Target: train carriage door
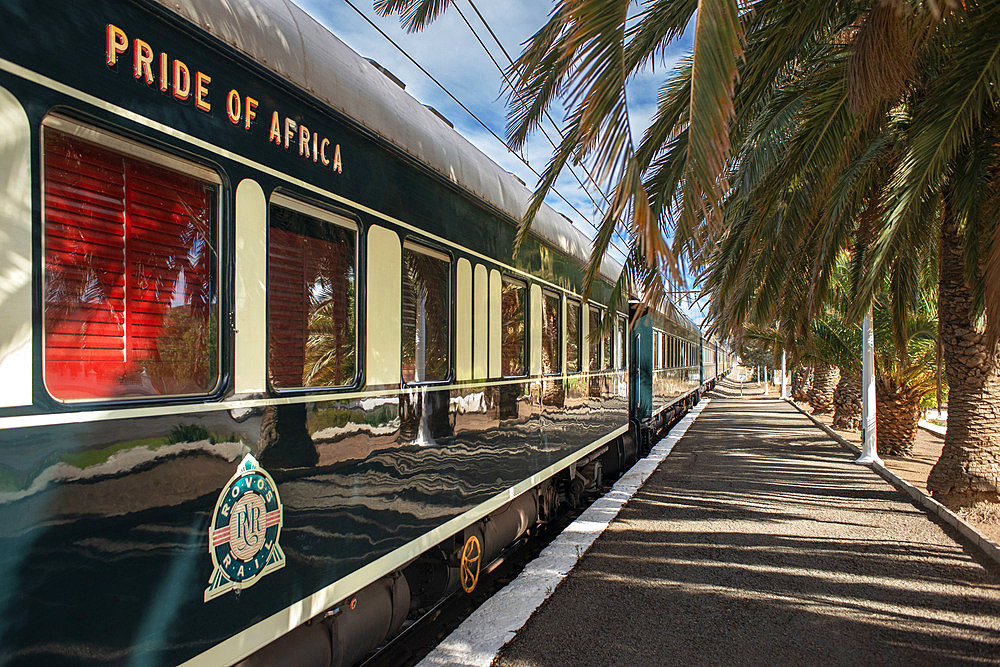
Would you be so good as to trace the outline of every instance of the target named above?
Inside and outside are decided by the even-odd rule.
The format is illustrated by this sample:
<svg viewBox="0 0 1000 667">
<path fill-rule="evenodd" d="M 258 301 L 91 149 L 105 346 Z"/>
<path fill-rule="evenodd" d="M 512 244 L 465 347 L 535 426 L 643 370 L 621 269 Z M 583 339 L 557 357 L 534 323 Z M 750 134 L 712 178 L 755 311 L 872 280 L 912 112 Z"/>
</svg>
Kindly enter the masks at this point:
<svg viewBox="0 0 1000 667">
<path fill-rule="evenodd" d="M 476 264 L 474 271 L 473 284 L 473 377 L 477 380 L 486 379 L 489 375 L 489 306 L 490 302 L 489 279 L 489 273 L 487 267 L 482 264 Z"/>
<path fill-rule="evenodd" d="M 19 102 L 6 89 L 0 88 L 0 110 L 5 120 L 4 140 L 0 147 L 0 221 L 0 273 L 5 277 L 0 292 L 0 307 L 5 316 L 0 319 L 0 376 L 5 380 L 0 386 L 0 407 L 31 405 L 33 384 L 32 347 L 33 326 L 32 321 L 31 241 L 30 146 L 30 129 L 27 117 Z"/>
<path fill-rule="evenodd" d="M 503 376 L 501 365 L 502 309 L 502 281 L 500 272 L 492 268 L 489 273 L 488 313 L 488 347 L 489 377 L 498 378 Z"/>
<path fill-rule="evenodd" d="M 253 179 L 243 179 L 237 186 L 235 200 L 235 322 L 234 391 L 238 396 L 265 392 L 267 384 L 267 339 L 267 299 L 265 269 L 267 261 L 267 202 L 261 186 Z"/>
<path fill-rule="evenodd" d="M 473 340 L 473 271 L 471 263 L 466 258 L 462 258 L 457 261 L 456 274 L 456 321 L 455 325 L 456 349 L 456 380 L 461 381 L 471 380 L 473 376 L 473 353 L 474 349 Z"/>
<path fill-rule="evenodd" d="M 633 323 L 629 334 L 629 407 L 633 426 L 637 429 L 640 422 L 650 418 L 652 414 L 652 331 L 649 315 L 637 316 L 636 305 L 630 305 L 630 319 Z"/>
<path fill-rule="evenodd" d="M 529 336 L 529 374 L 533 376 L 541 375 L 543 371 L 542 356 L 542 337 L 543 325 L 542 290 L 540 285 L 532 284 L 530 288 L 530 294 L 529 315 L 530 319 Z"/>
<path fill-rule="evenodd" d="M 699 386 L 705 382 L 704 363 L 704 340 L 703 338 L 699 340 L 698 352 L 699 360 Z"/>
<path fill-rule="evenodd" d="M 366 385 L 370 388 L 374 386 L 399 386 L 401 378 L 401 274 L 402 259 L 400 239 L 396 233 L 384 227 L 374 225 L 368 229 L 367 248 L 366 305 Z"/>
</svg>

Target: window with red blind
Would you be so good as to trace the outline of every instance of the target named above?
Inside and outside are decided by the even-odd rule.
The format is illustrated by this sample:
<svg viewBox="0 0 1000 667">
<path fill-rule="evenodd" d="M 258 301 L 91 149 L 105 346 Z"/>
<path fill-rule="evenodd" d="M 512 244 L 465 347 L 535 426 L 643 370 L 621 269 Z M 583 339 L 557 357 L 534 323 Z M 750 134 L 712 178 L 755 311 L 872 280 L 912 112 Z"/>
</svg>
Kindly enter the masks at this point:
<svg viewBox="0 0 1000 667">
<path fill-rule="evenodd" d="M 48 117 L 43 126 L 44 192 L 44 382 L 51 396 L 62 401 L 108 399 L 209 393 L 218 383 L 218 312 L 215 285 L 217 255 L 214 243 L 220 180 L 214 172 L 108 134 L 58 117 Z"/>
<path fill-rule="evenodd" d="M 319 208 L 278 195 L 273 198 L 270 206 L 268 252 L 267 305 L 268 329 L 268 368 L 272 386 L 279 389 L 346 386 L 353 383 L 356 375 L 355 315 L 356 311 L 356 229 L 350 221 Z"/>
</svg>

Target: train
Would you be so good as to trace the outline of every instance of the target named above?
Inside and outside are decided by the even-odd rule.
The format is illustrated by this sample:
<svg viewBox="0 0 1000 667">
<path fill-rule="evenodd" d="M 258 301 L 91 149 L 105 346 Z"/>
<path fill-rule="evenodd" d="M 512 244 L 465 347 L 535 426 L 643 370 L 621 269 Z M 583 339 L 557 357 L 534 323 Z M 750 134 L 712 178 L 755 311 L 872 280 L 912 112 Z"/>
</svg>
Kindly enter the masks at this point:
<svg viewBox="0 0 1000 667">
<path fill-rule="evenodd" d="M 647 308 L 634 298 L 616 313 L 606 313 L 621 267 L 606 259 L 587 299 L 581 294 L 590 241 L 557 212 L 543 206 L 516 258 L 510 250 L 530 192 L 458 134 L 441 115 L 419 103 L 384 68 L 359 56 L 292 2 L 203 0 L 6 0 L 0 7 L 0 305 L 0 663 L 17 664 L 354 664 L 447 593 L 474 590 L 481 572 L 507 546 L 625 469 L 731 367 L 731 352 L 672 307 Z"/>
</svg>

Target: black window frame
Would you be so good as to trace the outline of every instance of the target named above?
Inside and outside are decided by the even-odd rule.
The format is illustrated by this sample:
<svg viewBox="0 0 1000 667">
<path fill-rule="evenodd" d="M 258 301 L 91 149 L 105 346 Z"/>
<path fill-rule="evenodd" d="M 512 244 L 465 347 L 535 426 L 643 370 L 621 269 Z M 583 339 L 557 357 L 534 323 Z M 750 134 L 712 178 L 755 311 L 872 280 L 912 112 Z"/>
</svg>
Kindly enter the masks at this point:
<svg viewBox="0 0 1000 667">
<path fill-rule="evenodd" d="M 530 284 L 524 280 L 501 272 L 500 316 L 501 320 L 500 342 L 500 378 L 507 379 L 524 378 L 530 376 L 530 347 L 529 343 L 530 333 L 529 327 L 530 319 Z M 505 371 L 505 366 L 503 352 L 504 347 L 503 316 L 503 289 L 505 284 L 516 285 L 523 291 L 522 306 L 522 370 L 521 374 L 508 375 Z"/>
<path fill-rule="evenodd" d="M 400 362 L 400 384 L 407 387 L 448 385 L 455 380 L 455 358 L 456 336 L 455 332 L 456 284 L 456 260 L 453 253 L 416 236 L 406 236 L 401 240 L 400 249 Z M 448 314 L 446 351 L 448 355 L 445 366 L 447 370 L 444 379 L 416 381 L 409 381 L 405 379 L 403 372 L 402 338 L 403 326 L 403 254 L 408 249 L 432 257 L 439 256 L 445 258 L 440 261 L 447 261 L 448 291 L 446 299 L 446 309 Z"/>
<path fill-rule="evenodd" d="M 618 366 L 618 370 L 627 370 L 628 364 L 628 324 L 627 317 L 619 312 L 618 317 L 618 341 L 621 353 L 621 360 Z"/>
<path fill-rule="evenodd" d="M 591 326 L 594 320 L 593 313 L 597 311 L 598 330 L 600 327 L 600 323 L 603 319 L 603 313 L 604 309 L 599 306 L 588 304 L 587 368 L 587 372 L 592 373 L 600 373 L 603 369 L 603 337 L 597 337 L 596 369 L 591 358 L 591 346 L 594 342 L 594 333 Z"/>
<path fill-rule="evenodd" d="M 566 296 L 566 320 L 565 327 L 567 331 L 567 335 L 564 343 L 566 351 L 566 368 L 563 372 L 568 375 L 576 375 L 582 373 L 584 369 L 583 356 L 582 332 L 583 316 L 582 301 L 576 298 L 571 298 Z M 570 319 L 569 315 L 571 307 L 575 307 L 577 315 L 576 320 L 576 333 L 575 337 L 576 353 L 576 366 L 573 370 L 569 368 L 569 342 L 570 338 L 568 334 L 569 324 Z"/>
<path fill-rule="evenodd" d="M 542 373 L 543 376 L 559 376 L 563 374 L 563 358 L 565 355 L 565 343 L 563 333 L 563 295 L 554 290 L 542 288 L 541 293 L 541 316 L 542 326 L 540 335 L 543 352 L 545 348 L 545 337 L 546 297 L 554 297 L 557 301 L 557 309 L 556 307 L 557 320 L 555 329 L 557 338 L 556 345 L 556 349 L 558 361 L 558 370 L 546 373 L 543 366 Z"/>
</svg>

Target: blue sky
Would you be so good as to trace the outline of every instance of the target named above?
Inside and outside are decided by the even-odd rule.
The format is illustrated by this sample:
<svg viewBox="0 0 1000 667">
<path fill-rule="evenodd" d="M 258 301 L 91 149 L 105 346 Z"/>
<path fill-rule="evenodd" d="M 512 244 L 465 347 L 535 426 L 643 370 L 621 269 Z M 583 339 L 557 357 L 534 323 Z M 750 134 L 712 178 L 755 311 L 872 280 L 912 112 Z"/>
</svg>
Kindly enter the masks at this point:
<svg viewBox="0 0 1000 667">
<path fill-rule="evenodd" d="M 505 136 L 506 110 L 502 76 L 459 14 L 453 8 L 421 33 L 406 34 L 396 17 L 381 18 L 372 10 L 372 0 L 350 0 L 501 138 Z M 361 17 L 344 0 L 296 0 L 299 5 L 359 54 L 377 61 L 405 83 L 407 92 L 421 102 L 434 107 L 454 124 L 455 129 L 506 170 L 515 174 L 532 189 L 538 179 L 531 171 Z M 511 56 L 517 58 L 524 43 L 546 20 L 552 4 L 541 0 L 480 0 L 476 5 Z M 675 61 L 692 48 L 690 29 L 654 70 L 641 73 L 629 86 L 629 110 L 634 132 L 638 135 L 644 130 L 655 109 L 657 89 Z M 581 219 L 581 213 L 593 224 L 600 220 L 590 199 L 568 172 L 560 178 L 556 188 L 580 213 L 575 211 L 557 196 L 550 196 L 547 202 L 555 209 L 567 215 L 581 232 L 592 238 L 595 230 Z M 539 132 L 528 141 L 524 155 L 535 170 L 541 173 L 551 154 L 551 146 Z M 458 0 L 457 5 L 501 65 L 506 66 L 506 59 L 475 15 L 467 0 Z M 697 323 L 702 315 L 696 310 L 690 313 Z M 554 111 L 552 115 L 558 121 L 562 116 Z M 557 137 L 549 127 L 550 137 Z"/>
</svg>

